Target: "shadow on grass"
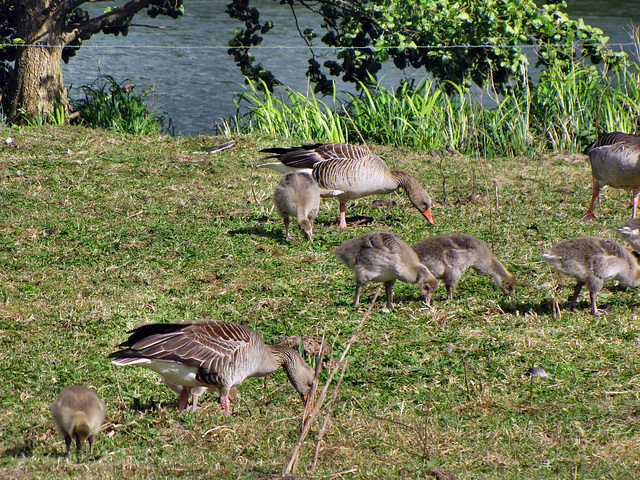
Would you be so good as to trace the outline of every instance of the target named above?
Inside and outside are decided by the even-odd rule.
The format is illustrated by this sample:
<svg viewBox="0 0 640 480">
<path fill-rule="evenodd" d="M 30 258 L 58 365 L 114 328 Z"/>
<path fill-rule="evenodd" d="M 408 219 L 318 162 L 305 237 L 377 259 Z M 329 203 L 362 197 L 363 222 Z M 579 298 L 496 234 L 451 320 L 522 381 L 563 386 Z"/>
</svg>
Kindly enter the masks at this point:
<svg viewBox="0 0 640 480">
<path fill-rule="evenodd" d="M 0 458 L 5 457 L 21 457 L 25 458 L 33 456 L 33 451 L 32 447 L 26 444 L 21 444 L 19 445 L 15 445 L 14 447 L 3 450 L 0 454 Z"/>
<path fill-rule="evenodd" d="M 248 227 L 230 230 L 226 233 L 230 236 L 247 235 L 256 235 L 277 240 L 281 240 L 285 243 L 284 236 L 284 229 L 281 228 L 269 229 L 259 226 L 251 226 L 253 227 Z"/>
</svg>

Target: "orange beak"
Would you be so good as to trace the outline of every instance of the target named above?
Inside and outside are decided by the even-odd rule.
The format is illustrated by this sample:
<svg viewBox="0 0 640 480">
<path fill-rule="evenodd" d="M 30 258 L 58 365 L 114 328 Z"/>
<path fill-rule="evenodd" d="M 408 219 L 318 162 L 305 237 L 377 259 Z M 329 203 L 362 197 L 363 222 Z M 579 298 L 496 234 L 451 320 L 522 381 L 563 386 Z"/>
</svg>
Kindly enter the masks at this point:
<svg viewBox="0 0 640 480">
<path fill-rule="evenodd" d="M 432 217 L 432 212 L 431 208 L 430 208 L 423 212 L 423 214 L 431 224 L 434 224 L 433 215 Z"/>
<path fill-rule="evenodd" d="M 307 406 L 306 405 L 309 400 L 310 404 L 309 407 L 309 412 L 311 412 L 313 410 L 314 406 L 314 402 L 313 398 L 309 399 L 307 395 L 304 395 L 303 397 L 302 395 L 303 405 Z"/>
</svg>

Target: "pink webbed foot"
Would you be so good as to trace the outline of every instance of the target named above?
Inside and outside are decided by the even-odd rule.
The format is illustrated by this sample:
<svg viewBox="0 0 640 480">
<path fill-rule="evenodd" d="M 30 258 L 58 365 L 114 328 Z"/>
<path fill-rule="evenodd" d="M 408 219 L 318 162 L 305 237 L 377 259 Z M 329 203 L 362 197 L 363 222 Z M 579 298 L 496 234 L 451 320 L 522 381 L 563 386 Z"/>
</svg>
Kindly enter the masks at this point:
<svg viewBox="0 0 640 480">
<path fill-rule="evenodd" d="M 227 396 L 221 396 L 220 401 L 223 411 L 225 415 L 231 415 L 231 410 L 229 397 Z"/>
</svg>

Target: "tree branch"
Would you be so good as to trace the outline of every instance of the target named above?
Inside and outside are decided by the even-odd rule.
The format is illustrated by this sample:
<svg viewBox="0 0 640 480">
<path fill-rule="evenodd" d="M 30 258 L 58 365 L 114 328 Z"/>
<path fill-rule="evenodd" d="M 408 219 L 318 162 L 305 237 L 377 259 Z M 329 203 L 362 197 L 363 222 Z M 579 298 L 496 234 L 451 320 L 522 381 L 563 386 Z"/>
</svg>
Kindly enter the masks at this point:
<svg viewBox="0 0 640 480">
<path fill-rule="evenodd" d="M 132 0 L 121 6 L 116 8 L 105 14 L 91 19 L 76 26 L 69 32 L 62 35 L 67 45 L 83 35 L 97 33 L 103 28 L 119 24 L 123 24 L 131 17 L 151 4 L 153 0 Z M 75 0 L 70 4 L 80 4 L 85 3 L 85 1 Z"/>
</svg>

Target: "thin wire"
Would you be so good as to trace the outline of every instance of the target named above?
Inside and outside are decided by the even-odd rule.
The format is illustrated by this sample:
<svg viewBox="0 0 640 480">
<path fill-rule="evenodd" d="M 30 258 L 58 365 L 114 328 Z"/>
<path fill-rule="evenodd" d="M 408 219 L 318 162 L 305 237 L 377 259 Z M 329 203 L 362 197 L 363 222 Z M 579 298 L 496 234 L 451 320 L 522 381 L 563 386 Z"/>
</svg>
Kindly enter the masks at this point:
<svg viewBox="0 0 640 480">
<path fill-rule="evenodd" d="M 250 46 L 233 46 L 225 45 L 197 46 L 157 45 L 105 45 L 57 46 L 33 44 L 0 44 L 0 48 L 14 47 L 19 48 L 31 48 L 35 47 L 44 48 L 66 48 L 77 49 L 81 48 L 106 49 L 178 49 L 208 50 L 239 48 L 264 49 L 307 49 L 311 48 L 315 49 L 336 50 L 370 50 L 411 49 L 433 49 L 442 50 L 465 49 L 506 48 L 511 49 L 515 48 L 534 49 L 544 47 L 560 48 L 571 47 L 576 47 L 576 43 L 567 44 L 507 45 L 488 44 L 484 45 L 426 45 L 408 46 L 404 45 L 383 47 L 379 47 L 365 46 L 341 47 L 305 45 L 294 46 L 282 45 L 275 45 L 271 46 L 267 45 Z M 634 46 L 636 43 L 630 42 L 628 43 L 616 43 L 608 44 L 605 46 L 612 47 L 618 46 L 623 47 Z"/>
</svg>

